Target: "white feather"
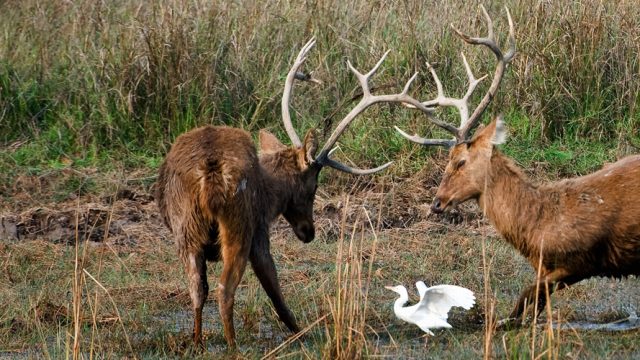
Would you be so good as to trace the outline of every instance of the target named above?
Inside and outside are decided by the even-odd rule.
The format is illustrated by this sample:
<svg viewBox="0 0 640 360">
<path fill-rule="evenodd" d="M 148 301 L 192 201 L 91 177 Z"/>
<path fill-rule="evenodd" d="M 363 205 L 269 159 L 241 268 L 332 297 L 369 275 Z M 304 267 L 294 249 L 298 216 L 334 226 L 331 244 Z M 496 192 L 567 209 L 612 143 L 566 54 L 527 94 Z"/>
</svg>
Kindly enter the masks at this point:
<svg viewBox="0 0 640 360">
<path fill-rule="evenodd" d="M 420 300 L 419 299 L 420 303 L 423 299 L 428 289 L 428 288 L 424 282 L 420 280 L 415 283 L 419 296 Z"/>
<path fill-rule="evenodd" d="M 397 317 L 403 321 L 417 325 L 422 330 L 426 333 L 432 335 L 431 329 L 444 328 L 451 328 L 451 325 L 447 323 L 448 313 L 453 306 L 461 307 L 467 310 L 471 308 L 475 303 L 475 297 L 472 291 L 462 287 L 453 285 L 439 285 L 428 288 L 422 281 L 417 281 L 416 287 L 420 296 L 420 301 L 416 304 L 409 306 L 404 306 L 409 299 L 407 289 L 401 285 L 386 288 L 399 294 L 400 296 L 394 303 L 394 312 Z"/>
</svg>

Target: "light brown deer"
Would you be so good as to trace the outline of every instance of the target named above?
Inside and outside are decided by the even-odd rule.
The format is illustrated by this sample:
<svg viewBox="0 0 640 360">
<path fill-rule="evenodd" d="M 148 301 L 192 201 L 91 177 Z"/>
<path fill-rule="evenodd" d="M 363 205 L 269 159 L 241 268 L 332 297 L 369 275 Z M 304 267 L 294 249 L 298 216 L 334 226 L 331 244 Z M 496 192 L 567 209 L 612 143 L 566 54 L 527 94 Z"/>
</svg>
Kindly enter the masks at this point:
<svg viewBox="0 0 640 360">
<path fill-rule="evenodd" d="M 157 201 L 165 222 L 174 235 L 180 257 L 186 270 L 194 315 L 193 340 L 201 345 L 202 312 L 208 293 L 206 262 L 222 260 L 223 266 L 218 285 L 218 303 L 226 340 L 230 346 L 235 345 L 235 333 L 233 323 L 233 307 L 235 291 L 242 277 L 247 261 L 251 264 L 256 275 L 272 302 L 279 317 L 292 332 L 300 330 L 285 302 L 278 283 L 276 269 L 270 252 L 269 226 L 281 213 L 289 223 L 298 238 L 305 243 L 314 239 L 313 208 L 319 173 L 324 166 L 354 174 L 369 174 L 385 169 L 390 163 L 368 170 L 352 168 L 330 158 L 332 147 L 354 118 L 371 105 L 380 102 L 408 103 L 427 110 L 419 101 L 408 95 L 409 88 L 417 74 L 410 79 L 401 93 L 390 95 L 371 95 L 368 82 L 388 53 L 383 56 L 369 73 L 361 74 L 348 61 L 348 67 L 356 75 L 364 94 L 360 101 L 338 125 L 319 153 L 315 132 L 311 129 L 301 143 L 293 127 L 289 112 L 289 105 L 294 79 L 313 80 L 297 72 L 315 42 L 312 38 L 301 50 L 287 77 L 282 100 L 282 114 L 285 128 L 294 146 L 288 148 L 266 131 L 260 131 L 260 154 L 259 156 L 249 134 L 242 130 L 229 127 L 206 126 L 189 131 L 177 138 L 160 169 L 157 192 Z"/>
<path fill-rule="evenodd" d="M 510 27 L 510 49 L 504 55 L 493 38 L 492 22 L 483 7 L 490 34 L 487 38 L 471 38 L 458 32 L 467 43 L 485 45 L 492 50 L 499 62 L 490 88 L 471 116 L 467 117 L 467 100 L 477 84 L 465 59 L 465 64 L 470 80 L 469 90 L 463 99 L 452 99 L 444 97 L 440 82 L 431 68 L 438 90 L 438 98 L 424 103 L 428 107 L 443 106 L 456 106 L 460 112 L 461 126 L 452 131 L 455 140 L 433 140 L 410 136 L 398 129 L 406 138 L 425 145 L 451 145 L 449 160 L 432 206 L 432 212 L 440 213 L 470 199 L 477 200 L 481 209 L 505 239 L 527 258 L 539 275 L 535 283 L 524 290 L 510 316 L 511 320 L 520 318 L 528 305 L 537 301 L 538 311 L 545 305 L 547 294 L 593 276 L 619 277 L 640 274 L 640 172 L 640 156 L 630 156 L 589 175 L 540 185 L 532 183 L 514 163 L 495 147 L 506 140 L 506 127 L 500 116 L 472 137 L 468 133 L 480 122 L 480 117 L 496 92 L 507 65 L 515 53 L 515 44 L 512 21 L 507 9 Z M 503 324 L 515 323 L 507 320 Z"/>
</svg>

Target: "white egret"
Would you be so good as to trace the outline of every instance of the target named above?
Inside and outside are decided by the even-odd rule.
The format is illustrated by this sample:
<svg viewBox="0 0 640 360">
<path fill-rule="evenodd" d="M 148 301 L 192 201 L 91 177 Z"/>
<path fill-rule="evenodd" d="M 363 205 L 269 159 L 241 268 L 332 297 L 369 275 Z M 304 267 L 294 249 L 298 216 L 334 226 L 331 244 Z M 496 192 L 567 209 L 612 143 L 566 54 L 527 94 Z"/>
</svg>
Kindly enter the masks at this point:
<svg viewBox="0 0 640 360">
<path fill-rule="evenodd" d="M 455 306 L 469 310 L 475 303 L 475 297 L 472 291 L 462 287 L 453 285 L 438 285 L 428 288 L 422 281 L 415 282 L 420 296 L 420 302 L 410 306 L 404 306 L 409 299 L 407 289 L 402 285 L 384 287 L 401 295 L 394 303 L 394 313 L 400 319 L 418 326 L 421 330 L 430 335 L 434 335 L 430 329 L 445 328 L 451 328 L 451 325 L 447 322 L 449 310 Z"/>
</svg>

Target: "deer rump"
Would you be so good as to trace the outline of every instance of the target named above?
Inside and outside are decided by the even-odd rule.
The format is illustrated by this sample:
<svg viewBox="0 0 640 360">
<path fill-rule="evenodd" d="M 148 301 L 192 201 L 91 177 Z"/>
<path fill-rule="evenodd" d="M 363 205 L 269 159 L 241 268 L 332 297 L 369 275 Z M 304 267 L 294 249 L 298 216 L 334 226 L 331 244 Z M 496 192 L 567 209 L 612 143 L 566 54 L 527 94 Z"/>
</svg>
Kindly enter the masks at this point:
<svg viewBox="0 0 640 360">
<path fill-rule="evenodd" d="M 181 135 L 172 146 L 160 171 L 157 193 L 158 202 L 164 222 L 174 234 L 179 250 L 195 251 L 202 248 L 207 261 L 220 261 L 219 220 L 229 224 L 237 224 L 236 228 L 247 235 L 252 234 L 259 219 L 253 213 L 253 206 L 258 204 L 259 176 L 260 165 L 254 145 L 248 133 L 242 130 L 228 127 L 207 126 Z"/>
</svg>

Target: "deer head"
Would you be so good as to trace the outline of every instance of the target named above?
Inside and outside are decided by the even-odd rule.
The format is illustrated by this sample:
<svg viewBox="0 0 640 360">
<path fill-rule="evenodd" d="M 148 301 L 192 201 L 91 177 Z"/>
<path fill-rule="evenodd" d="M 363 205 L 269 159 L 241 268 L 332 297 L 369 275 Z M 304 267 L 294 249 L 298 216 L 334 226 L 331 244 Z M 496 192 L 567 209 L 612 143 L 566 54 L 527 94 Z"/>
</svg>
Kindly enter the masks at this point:
<svg viewBox="0 0 640 360">
<path fill-rule="evenodd" d="M 267 164 L 274 176 L 288 179 L 290 188 L 295 190 L 290 193 L 281 212 L 285 218 L 291 225 L 299 239 L 305 242 L 311 241 L 314 235 L 313 216 L 313 205 L 320 171 L 326 166 L 341 171 L 357 175 L 373 174 L 387 168 L 392 162 L 387 163 L 372 169 L 361 169 L 350 167 L 331 158 L 334 146 L 339 138 L 355 118 L 371 105 L 384 102 L 409 104 L 426 112 L 433 111 L 408 94 L 409 89 L 418 74 L 414 74 L 407 82 L 401 93 L 386 95 L 373 95 L 370 90 L 369 81 L 383 62 L 389 51 L 384 54 L 370 71 L 364 74 L 355 69 L 348 60 L 346 65 L 356 77 L 362 89 L 363 95 L 358 104 L 340 121 L 331 135 L 319 151 L 316 131 L 312 129 L 306 133 L 303 143 L 299 138 L 292 123 L 289 109 L 294 80 L 321 82 L 299 71 L 306 58 L 308 53 L 315 44 L 313 38 L 303 46 L 287 76 L 282 99 L 282 117 L 286 131 L 293 145 L 288 147 L 279 142 L 272 134 L 263 131 L 260 136 L 261 148 L 261 161 Z"/>
<path fill-rule="evenodd" d="M 487 172 L 491 167 L 491 159 L 495 145 L 502 144 L 506 138 L 506 127 L 500 115 L 486 127 L 476 133 L 471 140 L 456 145 L 450 150 L 449 160 L 432 206 L 432 211 L 438 213 L 446 210 L 470 199 L 478 199 L 482 193 L 487 176 Z"/>
<path fill-rule="evenodd" d="M 479 197 L 482 192 L 483 183 L 489 167 L 494 145 L 504 142 L 506 135 L 506 131 L 504 123 L 500 117 L 472 137 L 471 132 L 480 122 L 483 113 L 497 92 L 506 68 L 516 52 L 513 21 L 507 8 L 506 10 L 509 26 L 509 49 L 505 54 L 496 43 L 493 31 L 493 23 L 485 8 L 481 4 L 481 8 L 487 22 L 488 32 L 487 37 L 479 38 L 470 37 L 453 28 L 456 33 L 466 42 L 473 45 L 485 45 L 496 55 L 497 63 L 492 82 L 484 97 L 470 116 L 468 102 L 477 86 L 486 76 L 476 79 L 463 53 L 462 58 L 469 81 L 469 85 L 467 91 L 461 99 L 445 97 L 442 85 L 433 67 L 427 63 L 429 69 L 436 84 L 437 94 L 436 98 L 422 103 L 432 112 L 427 112 L 427 117 L 431 122 L 454 135 L 454 139 L 428 139 L 413 135 L 409 135 L 396 126 L 396 130 L 404 137 L 414 142 L 428 146 L 451 146 L 449 160 L 432 206 L 432 211 L 438 213 L 467 200 Z M 460 117 L 460 126 L 456 127 L 438 120 L 432 115 L 436 107 L 453 107 L 458 110 Z"/>
<path fill-rule="evenodd" d="M 276 212 L 282 214 L 292 227 L 297 237 L 305 243 L 313 240 L 315 234 L 313 222 L 313 202 L 317 188 L 318 175 L 321 168 L 314 164 L 313 160 L 318 147 L 318 143 L 314 131 L 309 131 L 305 137 L 303 145 L 299 148 L 295 147 L 288 147 L 283 144 L 272 134 L 265 130 L 261 130 L 259 135 L 261 164 L 266 167 L 273 178 L 278 178 L 276 183 L 282 188 L 275 191 L 282 198 L 278 199 L 282 205 Z"/>
</svg>

